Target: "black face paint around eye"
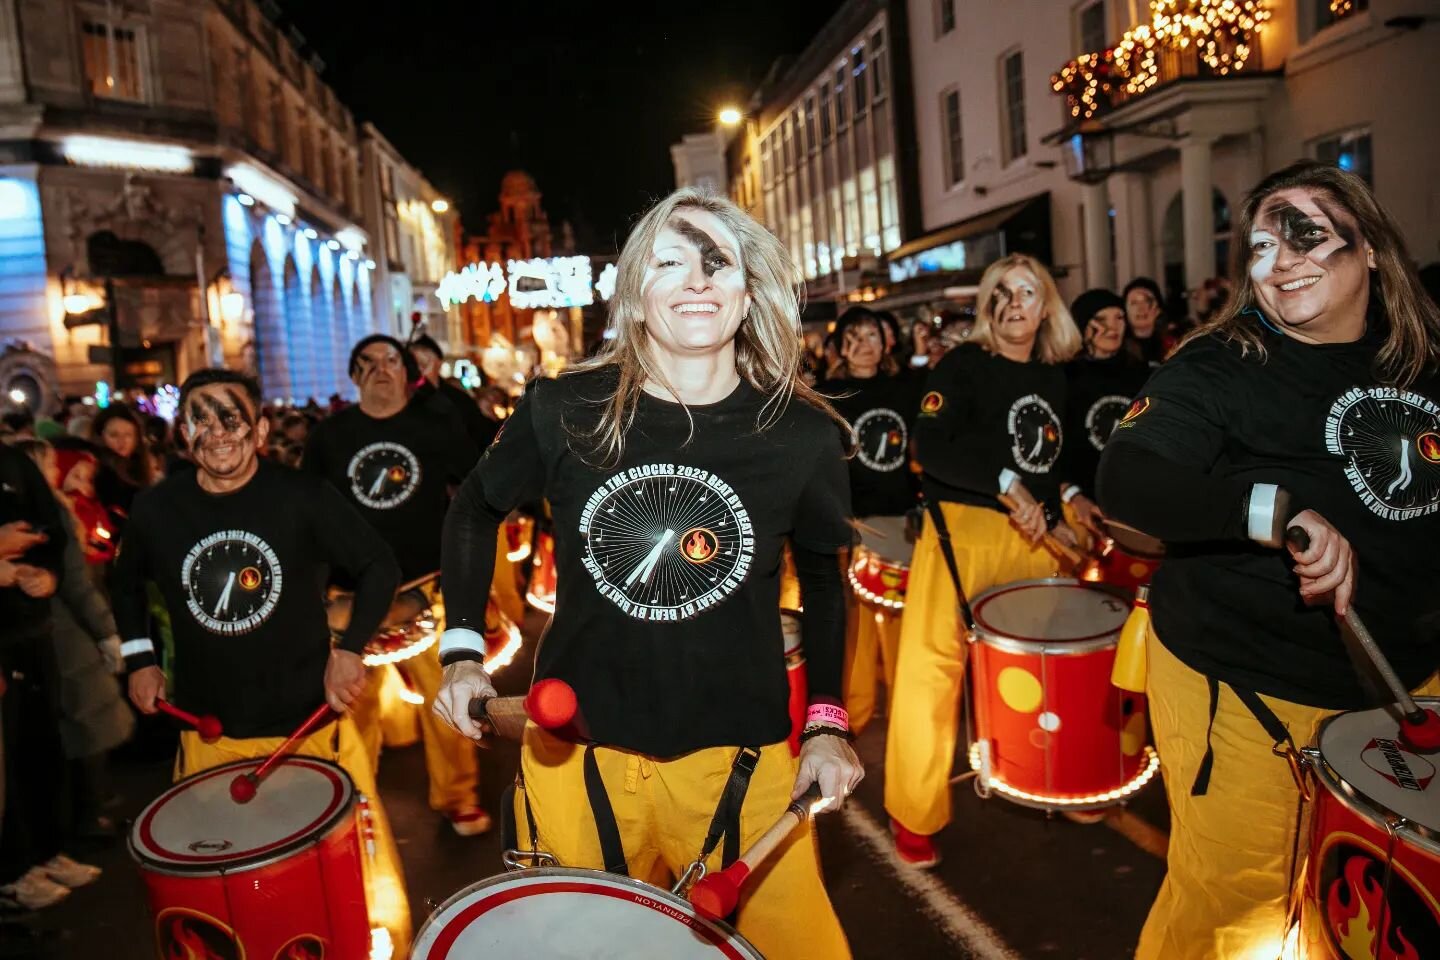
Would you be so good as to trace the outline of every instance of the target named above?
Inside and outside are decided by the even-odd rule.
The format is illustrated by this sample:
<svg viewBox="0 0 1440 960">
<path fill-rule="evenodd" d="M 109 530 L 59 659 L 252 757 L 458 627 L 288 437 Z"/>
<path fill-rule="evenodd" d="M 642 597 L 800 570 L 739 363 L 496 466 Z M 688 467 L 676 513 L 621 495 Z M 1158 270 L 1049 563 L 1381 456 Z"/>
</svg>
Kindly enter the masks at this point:
<svg viewBox="0 0 1440 960">
<path fill-rule="evenodd" d="M 1344 241 L 1347 248 L 1358 251 L 1360 245 L 1358 233 L 1354 220 L 1343 207 L 1333 204 L 1324 199 L 1317 197 L 1315 201 L 1316 205 L 1330 221 L 1333 227 L 1333 232 Z"/>
<path fill-rule="evenodd" d="M 732 265 L 728 256 L 722 252 L 708 234 L 685 219 L 677 217 L 672 222 L 675 230 L 687 239 L 700 253 L 702 268 L 707 277 L 712 277 L 720 270 Z"/>
<path fill-rule="evenodd" d="M 241 420 L 247 425 L 253 426 L 255 420 L 249 408 L 249 404 L 246 400 L 239 392 L 232 388 L 226 386 L 225 391 L 231 401 Z"/>
<path fill-rule="evenodd" d="M 1267 220 L 1274 224 L 1275 230 L 1281 242 L 1302 255 L 1308 254 L 1317 247 L 1329 240 L 1328 229 L 1287 201 L 1282 201 L 1269 208 L 1266 212 Z"/>
</svg>

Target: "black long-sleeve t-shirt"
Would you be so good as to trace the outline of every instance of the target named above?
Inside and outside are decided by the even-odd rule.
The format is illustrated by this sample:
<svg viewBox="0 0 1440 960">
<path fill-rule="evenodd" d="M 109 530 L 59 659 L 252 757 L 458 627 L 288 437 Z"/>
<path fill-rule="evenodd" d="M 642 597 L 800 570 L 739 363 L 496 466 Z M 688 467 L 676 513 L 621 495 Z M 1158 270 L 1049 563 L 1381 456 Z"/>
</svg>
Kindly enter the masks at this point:
<svg viewBox="0 0 1440 960">
<path fill-rule="evenodd" d="M 203 491 L 193 470 L 179 474 L 142 493 L 135 502 L 128 532 L 117 559 L 111 598 L 130 670 L 155 663 L 147 622 L 146 580 L 156 583 L 169 613 L 175 646 L 174 695 L 177 705 L 193 712 L 215 714 L 232 738 L 286 735 L 323 701 L 323 676 L 331 645 L 322 592 L 332 566 L 345 570 L 358 584 L 352 618 L 340 642 L 341 648 L 358 654 L 381 623 L 399 580 L 398 568 L 385 542 L 328 483 L 262 459 L 254 477 L 240 489 L 220 496 Z"/>
<path fill-rule="evenodd" d="M 1060 470 L 1062 481 L 1079 486 L 1093 499 L 1095 477 L 1101 454 L 1114 430 L 1144 386 L 1151 372 L 1150 366 L 1122 350 L 1110 358 L 1098 359 L 1083 356 L 1066 365 L 1068 389 L 1065 429 L 1066 442 Z"/>
<path fill-rule="evenodd" d="M 448 406 L 420 402 L 412 402 L 388 419 L 369 416 L 356 404 L 317 424 L 311 431 L 301 468 L 326 480 L 340 491 L 392 548 L 406 582 L 439 570 L 441 532 L 450 497 L 450 487 L 461 482 L 480 456 L 457 416 Z"/>
<path fill-rule="evenodd" d="M 1068 389 L 1063 367 L 1034 361 L 1018 363 L 968 343 L 947 353 L 928 376 L 916 424 L 917 455 L 922 467 L 927 494 L 945 501 L 1002 509 L 996 496 L 1017 477 L 1037 501 L 1043 502 L 1052 516 L 1059 516 L 1059 462 L 1064 446 L 1072 440 L 1063 431 Z"/>
<path fill-rule="evenodd" d="M 1168 555 L 1153 579 L 1150 603 L 1157 634 L 1168 649 L 1193 668 L 1232 685 L 1316 707 L 1347 710 L 1368 705 L 1367 691 L 1358 680 L 1329 605 L 1304 606 L 1288 552 L 1249 541 L 1251 508 L 1264 505 L 1263 484 L 1281 487 L 1293 496 L 1290 513 L 1312 508 L 1337 528 L 1353 546 L 1359 569 L 1353 606 L 1407 684 L 1416 686 L 1440 665 L 1440 555 L 1434 548 L 1440 533 L 1440 376 L 1433 371 L 1406 389 L 1382 386 L 1371 369 L 1382 337 L 1378 329 L 1357 343 L 1311 345 L 1262 327 L 1265 358 L 1211 336 L 1190 342 L 1156 371 L 1102 456 L 1098 486 L 1102 506 L 1114 517 L 1167 540 Z"/>
<path fill-rule="evenodd" d="M 901 515 L 915 505 L 919 483 L 910 469 L 909 449 L 921 392 L 921 384 L 914 380 L 882 375 L 869 378 L 846 378 L 823 382 L 817 389 L 830 398 L 834 407 L 851 425 L 855 435 L 855 453 L 848 462 L 853 512 L 856 517 Z"/>
<path fill-rule="evenodd" d="M 805 647 L 813 697 L 839 699 L 844 645 L 843 605 L 834 553 L 851 542 L 848 483 L 840 428 L 820 411 L 793 399 L 775 424 L 756 431 L 765 397 L 743 382 L 723 401 L 688 408 L 669 402 L 642 394 L 618 465 L 597 467 L 589 434 L 616 382 L 615 372 L 603 369 L 534 383 L 457 496 L 446 525 L 444 570 L 450 626 L 482 631 L 496 525 L 517 503 L 542 491 L 553 513 L 558 589 L 555 614 L 538 651 L 535 679 L 559 678 L 573 686 L 593 737 L 602 742 L 657 756 L 673 756 L 706 746 L 778 743 L 788 734 L 787 685 L 778 611 L 781 546 L 791 538 L 807 582 L 832 584 L 835 590 L 806 596 Z M 455 629 L 441 643 L 446 661 L 473 653 Z"/>
<path fill-rule="evenodd" d="M 488 418 L 481 412 L 477 403 L 466 391 L 443 378 L 437 384 L 423 383 L 415 392 L 412 398 L 412 404 L 439 410 L 449 409 L 457 417 L 478 454 L 486 450 L 499 431 L 499 423 Z"/>
<path fill-rule="evenodd" d="M 65 524 L 70 518 L 63 514 L 43 475 L 29 457 L 10 447 L 0 445 L 0 526 L 14 522 L 24 522 L 49 538 L 33 547 L 14 561 L 45 569 L 62 579 L 64 574 Z M 28 597 L 19 586 L 0 588 L 0 647 L 8 637 L 28 635 L 43 629 L 49 618 L 50 599 Z"/>
</svg>

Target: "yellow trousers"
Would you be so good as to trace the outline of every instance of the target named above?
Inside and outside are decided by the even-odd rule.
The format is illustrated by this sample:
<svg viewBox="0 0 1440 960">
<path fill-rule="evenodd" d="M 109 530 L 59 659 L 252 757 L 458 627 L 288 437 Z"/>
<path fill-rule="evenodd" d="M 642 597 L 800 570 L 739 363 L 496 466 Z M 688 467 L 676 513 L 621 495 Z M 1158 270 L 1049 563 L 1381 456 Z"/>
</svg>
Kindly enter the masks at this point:
<svg viewBox="0 0 1440 960">
<path fill-rule="evenodd" d="M 352 721 L 346 717 L 299 742 L 294 753 L 337 762 L 351 777 L 358 792 L 368 797 L 375 842 L 375 856 L 365 859 L 368 908 L 372 925 L 382 926 L 390 933 L 396 960 L 402 960 L 408 953 L 411 934 L 411 920 L 400 857 L 362 740 Z M 235 739 L 223 737 L 212 743 L 205 743 L 195 731 L 181 732 L 174 772 L 176 780 L 234 761 L 269 756 L 284 739 L 279 737 Z"/>
<path fill-rule="evenodd" d="M 782 550 L 780 577 L 780 609 L 799 611 L 802 606 L 802 597 L 793 555 L 788 540 Z"/>
<path fill-rule="evenodd" d="M 950 779 L 954 761 L 966 653 L 956 594 L 928 513 L 911 561 L 891 705 L 886 749 L 885 804 L 888 814 L 912 832 L 928 835 L 939 832 L 951 819 Z M 941 508 L 949 531 L 961 582 L 971 603 L 980 592 L 1002 583 L 1054 575 L 1057 561 L 1042 546 L 1029 544 L 1009 523 L 1008 515 L 982 507 L 943 502 Z"/>
<path fill-rule="evenodd" d="M 847 615 L 847 640 L 843 679 L 843 697 L 852 730 L 857 736 L 875 715 L 877 702 L 877 687 L 882 678 L 888 698 L 893 701 L 896 665 L 901 632 L 901 611 L 883 610 L 860 601 L 852 595 L 849 601 Z"/>
<path fill-rule="evenodd" d="M 1298 819 L 1301 799 L 1286 760 L 1272 752 L 1273 740 L 1228 686 L 1222 684 L 1209 741 L 1215 754 L 1207 794 L 1193 797 L 1190 791 L 1206 749 L 1210 697 L 1206 677 L 1181 662 L 1158 641 L 1152 628 L 1147 637 L 1147 692 L 1152 725 L 1172 817 L 1166 877 L 1146 921 L 1135 957 L 1143 960 L 1278 960 L 1285 936 L 1293 883 L 1303 880 L 1307 823 Z M 1261 696 L 1287 729 L 1298 748 L 1313 744 L 1323 721 L 1337 712 Z M 1432 680 L 1419 692 L 1432 694 L 1438 687 Z M 1292 863 L 1292 853 L 1298 849 L 1302 862 Z"/>
<path fill-rule="evenodd" d="M 707 748 L 666 761 L 606 746 L 596 749 L 597 764 L 612 805 L 631 876 L 667 889 L 699 853 L 736 756 L 736 748 Z M 848 960 L 849 947 L 822 882 L 815 835 L 808 829 L 794 836 L 748 881 L 739 905 L 737 928 L 768 960 Z M 526 797 L 535 816 L 539 848 L 556 856 L 564 866 L 602 869 L 603 859 L 583 779 L 583 747 L 555 738 L 532 725 L 526 728 L 522 751 L 523 792 L 516 790 L 516 816 L 521 847 L 529 844 Z M 763 748 L 742 807 L 740 850 L 747 848 L 782 814 L 789 803 L 798 764 L 784 741 Z M 711 870 L 720 868 L 721 850 L 717 849 L 706 864 Z"/>
</svg>

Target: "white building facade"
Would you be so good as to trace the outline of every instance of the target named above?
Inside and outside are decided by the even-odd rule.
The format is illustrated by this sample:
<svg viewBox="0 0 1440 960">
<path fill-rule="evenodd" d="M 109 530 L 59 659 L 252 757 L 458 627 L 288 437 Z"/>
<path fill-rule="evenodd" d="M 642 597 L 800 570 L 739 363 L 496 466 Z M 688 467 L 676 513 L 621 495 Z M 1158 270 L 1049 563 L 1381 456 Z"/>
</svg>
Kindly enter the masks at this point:
<svg viewBox="0 0 1440 960">
<path fill-rule="evenodd" d="M 673 144 L 670 149 L 677 189 L 691 187 L 712 192 L 724 193 L 728 181 L 725 156 L 726 138 L 723 128 L 718 127 L 702 133 L 686 134 L 679 143 Z"/>
<path fill-rule="evenodd" d="M 1197 27 L 1166 37 L 1168 5 L 1144 0 L 909 0 L 919 150 L 918 171 L 926 234 L 891 256 L 892 277 L 929 260 L 931 269 L 954 268 L 933 252 L 967 242 L 980 254 L 959 266 L 972 271 L 1000 252 L 1022 249 L 1048 257 L 1068 298 L 1092 286 L 1118 286 L 1139 275 L 1157 278 L 1175 303 L 1212 277 L 1228 274 L 1232 212 L 1263 175 L 1305 156 L 1339 163 L 1365 176 L 1397 221 L 1420 264 L 1440 258 L 1440 182 L 1433 174 L 1440 129 L 1420 115 L 1440 99 L 1440 16 L 1435 4 L 1401 0 L 1180 0 L 1179 9 Z M 1044 209 L 1049 235 L 1006 229 L 1018 211 Z"/>
</svg>

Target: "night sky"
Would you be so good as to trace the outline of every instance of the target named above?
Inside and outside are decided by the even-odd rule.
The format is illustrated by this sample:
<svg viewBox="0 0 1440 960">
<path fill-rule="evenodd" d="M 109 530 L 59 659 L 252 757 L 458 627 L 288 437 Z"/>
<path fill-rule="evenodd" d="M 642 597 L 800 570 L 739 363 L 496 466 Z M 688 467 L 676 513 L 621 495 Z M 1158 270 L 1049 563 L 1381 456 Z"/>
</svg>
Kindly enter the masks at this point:
<svg viewBox="0 0 1440 960">
<path fill-rule="evenodd" d="M 669 146 L 687 132 L 704 130 L 723 103 L 743 105 L 777 56 L 799 53 L 840 5 L 841 0 L 731 0 L 725 3 L 478 2 L 474 0 L 406 0 L 377 7 L 337 5 L 319 0 L 284 0 L 280 6 L 327 64 L 323 75 L 360 121 L 369 120 L 460 209 L 468 230 L 483 231 L 486 215 L 496 209 L 500 178 L 508 170 L 521 167 L 535 176 L 553 225 L 570 218 L 583 253 L 616 251 L 634 217 L 674 186 Z"/>
</svg>

